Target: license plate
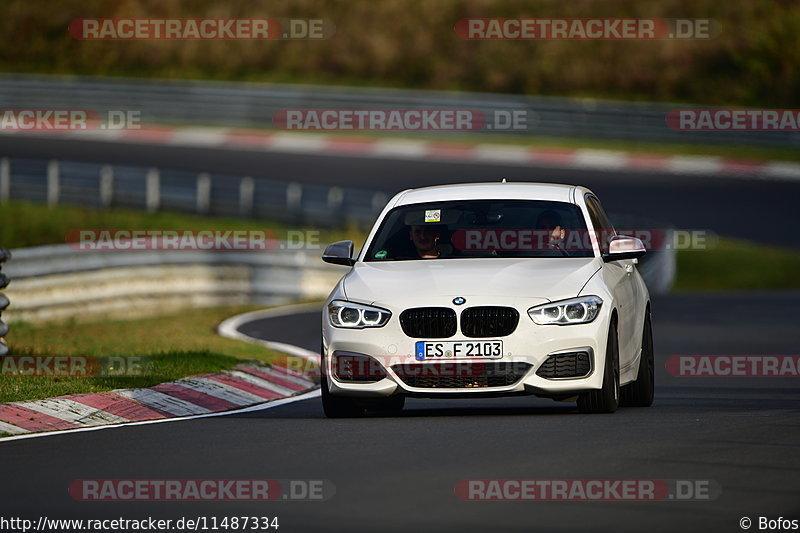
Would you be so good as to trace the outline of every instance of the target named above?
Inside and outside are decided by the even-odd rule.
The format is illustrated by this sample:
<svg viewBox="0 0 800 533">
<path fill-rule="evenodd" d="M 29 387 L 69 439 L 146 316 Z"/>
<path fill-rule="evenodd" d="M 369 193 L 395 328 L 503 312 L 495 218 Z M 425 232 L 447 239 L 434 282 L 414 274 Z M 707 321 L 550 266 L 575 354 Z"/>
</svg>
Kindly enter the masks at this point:
<svg viewBox="0 0 800 533">
<path fill-rule="evenodd" d="M 497 359 L 502 358 L 503 354 L 502 340 L 485 340 L 483 341 L 417 341 L 415 347 L 415 356 L 417 360 L 442 359 Z"/>
</svg>

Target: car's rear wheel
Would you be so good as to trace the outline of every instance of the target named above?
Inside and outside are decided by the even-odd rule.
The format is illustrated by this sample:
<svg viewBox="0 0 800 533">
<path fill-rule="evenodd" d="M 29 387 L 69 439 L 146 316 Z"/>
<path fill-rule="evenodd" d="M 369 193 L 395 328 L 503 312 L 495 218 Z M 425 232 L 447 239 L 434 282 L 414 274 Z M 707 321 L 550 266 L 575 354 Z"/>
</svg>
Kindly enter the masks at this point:
<svg viewBox="0 0 800 533">
<path fill-rule="evenodd" d="M 364 407 L 355 399 L 331 394 L 329 388 L 323 349 L 320 350 L 321 358 L 320 362 L 321 376 L 321 394 L 324 413 L 328 418 L 349 418 L 364 416 Z"/>
<path fill-rule="evenodd" d="M 621 406 L 647 407 L 652 405 L 654 397 L 654 356 L 652 327 L 649 311 L 645 318 L 642 340 L 642 352 L 636 381 L 622 388 L 621 393 Z"/>
<path fill-rule="evenodd" d="M 579 396 L 577 404 L 580 411 L 586 413 L 612 413 L 616 411 L 619 405 L 620 392 L 619 381 L 619 366 L 618 343 L 616 323 L 612 322 L 609 330 L 603 376 L 603 384 L 601 389 L 590 391 Z"/>
</svg>

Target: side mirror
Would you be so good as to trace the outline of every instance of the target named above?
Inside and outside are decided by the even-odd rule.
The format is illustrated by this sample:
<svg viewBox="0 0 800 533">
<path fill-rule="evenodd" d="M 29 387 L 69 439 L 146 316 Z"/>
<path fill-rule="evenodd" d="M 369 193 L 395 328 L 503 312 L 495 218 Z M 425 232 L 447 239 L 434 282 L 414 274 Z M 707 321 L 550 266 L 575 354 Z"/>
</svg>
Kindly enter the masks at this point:
<svg viewBox="0 0 800 533">
<path fill-rule="evenodd" d="M 328 263 L 348 266 L 352 266 L 356 261 L 352 258 L 354 249 L 354 241 L 346 240 L 333 243 L 327 246 L 322 255 L 322 260 Z"/>
<path fill-rule="evenodd" d="M 603 260 L 606 262 L 628 259 L 638 258 L 644 255 L 647 251 L 644 245 L 640 239 L 634 237 L 622 236 L 615 236 L 609 243 L 609 251 L 603 254 Z"/>
</svg>

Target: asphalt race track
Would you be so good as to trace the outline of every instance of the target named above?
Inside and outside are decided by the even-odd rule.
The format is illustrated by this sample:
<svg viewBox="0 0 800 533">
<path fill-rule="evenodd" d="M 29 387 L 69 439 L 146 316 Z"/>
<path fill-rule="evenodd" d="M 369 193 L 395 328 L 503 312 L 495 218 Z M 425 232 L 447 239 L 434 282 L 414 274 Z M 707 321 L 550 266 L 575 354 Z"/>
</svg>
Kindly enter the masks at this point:
<svg viewBox="0 0 800 533">
<path fill-rule="evenodd" d="M 707 295 L 677 294 L 653 300 L 657 377 L 656 401 L 652 408 L 625 408 L 612 415 L 581 415 L 569 404 L 528 397 L 482 400 L 409 400 L 401 417 L 334 420 L 323 418 L 319 397 L 252 413 L 13 441 L 0 444 L 4 480 L 0 492 L 4 515 L 91 518 L 262 515 L 279 516 L 281 531 L 666 531 L 740 531 L 739 519 L 751 517 L 756 531 L 758 516 L 800 518 L 800 456 L 800 396 L 795 378 L 675 378 L 666 373 L 664 363 L 669 355 L 761 355 L 798 354 L 800 331 L 796 326 L 796 293 L 746 293 Z M 335 485 L 336 494 L 327 501 L 258 503 L 78 502 L 66 493 L 73 479 L 133 479 L 220 478 L 324 479 Z M 458 480 L 471 479 L 660 479 L 710 480 L 722 489 L 714 500 L 641 502 L 471 502 L 459 500 L 453 492 Z M 243 324 L 241 331 L 314 349 L 319 345 L 319 314 L 307 313 Z"/>
<path fill-rule="evenodd" d="M 800 330 L 797 326 L 797 293 L 673 294 L 653 299 L 657 376 L 656 402 L 652 408 L 625 408 L 612 415 L 580 415 L 572 404 L 527 397 L 480 400 L 409 400 L 401 416 L 342 420 L 325 419 L 318 397 L 261 411 L 201 419 L 115 428 L 0 443 L 3 481 L 0 493 L 3 516 L 65 518 L 279 516 L 281 532 L 308 531 L 740 531 L 740 518 L 751 517 L 756 531 L 759 517 L 800 519 L 800 397 L 797 378 L 677 378 L 667 374 L 664 364 L 671 355 L 795 355 L 800 353 Z M 608 210 L 643 215 L 686 229 L 709 229 L 724 235 L 800 248 L 796 204 L 800 183 L 527 167 L 250 152 L 200 148 L 0 137 L 0 155 L 141 165 L 383 189 L 389 192 L 427 184 L 509 178 L 586 184 L 598 193 Z M 74 479 L 323 479 L 335 486 L 336 494 L 326 501 L 253 503 L 243 502 L 79 502 L 67 493 Z M 455 484 L 464 479 L 637 479 L 709 481 L 722 490 L 714 500 L 639 502 L 468 502 L 455 497 Z M 240 327 L 246 333 L 315 350 L 319 348 L 319 314 L 307 313 L 252 322 Z"/>
<path fill-rule="evenodd" d="M 504 166 L 496 163 L 470 163 L 381 159 L 355 156 L 278 153 L 204 147 L 197 148 L 65 139 L 0 136 L 0 155 L 24 158 L 51 158 L 77 161 L 154 167 L 240 176 L 246 175 L 281 180 L 359 187 L 393 193 L 411 187 L 449 183 L 499 180 L 504 176 L 510 180 L 573 183 L 589 186 L 599 196 L 607 211 L 643 216 L 687 230 L 710 230 L 722 235 L 800 249 L 800 213 L 797 209 L 796 198 L 800 197 L 800 181 L 772 181 L 701 176 L 539 167 Z"/>
</svg>

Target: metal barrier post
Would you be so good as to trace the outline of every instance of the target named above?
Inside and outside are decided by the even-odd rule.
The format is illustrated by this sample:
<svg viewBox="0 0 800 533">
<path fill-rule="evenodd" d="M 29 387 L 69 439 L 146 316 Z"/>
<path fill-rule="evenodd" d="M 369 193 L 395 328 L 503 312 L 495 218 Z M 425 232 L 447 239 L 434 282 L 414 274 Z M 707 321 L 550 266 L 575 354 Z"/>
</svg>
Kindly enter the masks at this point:
<svg viewBox="0 0 800 533">
<path fill-rule="evenodd" d="M 8 332 L 10 327 L 1 320 L 0 321 L 0 357 L 8 354 L 9 350 L 4 338 Z M 6 249 L 0 248 L 0 270 L 2 267 L 2 263 L 11 258 L 10 252 Z M 0 312 L 9 306 L 9 302 L 8 298 L 4 294 L 0 293 Z M 9 279 L 0 271 L 0 289 L 5 288 L 9 283 Z"/>
<path fill-rule="evenodd" d="M 99 190 L 100 196 L 100 202 L 103 207 L 111 207 L 113 196 L 113 178 L 114 180 L 113 168 L 109 165 L 101 167 L 100 174 Z"/>
<path fill-rule="evenodd" d="M 3 157 L 0 161 L 0 202 L 4 202 L 10 200 L 10 163 L 8 157 Z"/>
<path fill-rule="evenodd" d="M 245 176 L 240 180 L 239 195 L 239 207 L 240 215 L 245 216 L 252 216 L 254 205 L 254 194 L 255 186 L 253 178 L 249 176 Z"/>
<path fill-rule="evenodd" d="M 60 195 L 60 177 L 59 164 L 57 160 L 52 160 L 48 163 L 47 172 L 47 202 L 49 206 L 54 206 L 58 204 Z"/>
<path fill-rule="evenodd" d="M 147 171 L 146 178 L 146 208 L 148 212 L 154 212 L 158 210 L 160 203 L 160 177 L 158 169 L 152 168 Z"/>
<path fill-rule="evenodd" d="M 196 189 L 196 210 L 198 214 L 208 214 L 210 206 L 211 194 L 211 178 L 210 174 L 205 172 L 200 174 L 197 176 Z"/>
</svg>

